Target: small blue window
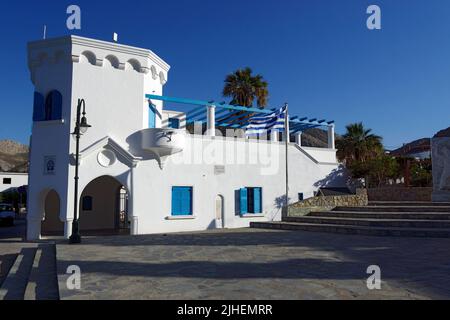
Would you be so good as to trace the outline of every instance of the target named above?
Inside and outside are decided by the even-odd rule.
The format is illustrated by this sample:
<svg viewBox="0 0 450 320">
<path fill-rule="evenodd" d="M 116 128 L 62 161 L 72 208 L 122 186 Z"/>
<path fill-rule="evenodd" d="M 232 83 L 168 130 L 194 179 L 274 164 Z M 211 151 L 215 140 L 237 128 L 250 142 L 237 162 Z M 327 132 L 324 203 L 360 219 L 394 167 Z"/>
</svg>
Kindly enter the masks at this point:
<svg viewBox="0 0 450 320">
<path fill-rule="evenodd" d="M 168 127 L 174 129 L 179 129 L 180 127 L 180 120 L 176 118 L 169 118 L 168 121 Z"/>
<path fill-rule="evenodd" d="M 172 216 L 183 216 L 192 215 L 192 195 L 193 187 L 172 187 Z"/>
<path fill-rule="evenodd" d="M 262 188 L 258 187 L 248 187 L 240 189 L 240 214 L 246 214 L 248 213 L 253 214 L 258 213 L 262 213 Z"/>
</svg>

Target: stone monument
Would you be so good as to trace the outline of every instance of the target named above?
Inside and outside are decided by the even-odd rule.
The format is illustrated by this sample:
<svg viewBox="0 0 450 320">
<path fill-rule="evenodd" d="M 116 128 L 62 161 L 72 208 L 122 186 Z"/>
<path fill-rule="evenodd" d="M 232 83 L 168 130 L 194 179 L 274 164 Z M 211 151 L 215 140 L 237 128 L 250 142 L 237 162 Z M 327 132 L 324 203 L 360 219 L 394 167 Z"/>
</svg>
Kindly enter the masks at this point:
<svg viewBox="0 0 450 320">
<path fill-rule="evenodd" d="M 436 202 L 450 202 L 450 127 L 437 133 L 431 140 L 433 176 L 433 189 L 432 200 Z"/>
</svg>

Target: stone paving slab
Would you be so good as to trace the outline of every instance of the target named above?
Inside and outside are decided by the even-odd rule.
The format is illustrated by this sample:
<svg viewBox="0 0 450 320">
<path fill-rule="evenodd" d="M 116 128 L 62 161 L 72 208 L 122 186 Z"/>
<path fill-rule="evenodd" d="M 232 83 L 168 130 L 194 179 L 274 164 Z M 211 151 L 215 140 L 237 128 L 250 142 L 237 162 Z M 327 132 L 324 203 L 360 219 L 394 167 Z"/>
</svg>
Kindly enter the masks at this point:
<svg viewBox="0 0 450 320">
<path fill-rule="evenodd" d="M 57 243 L 58 274 L 61 299 L 450 299 L 450 260 L 449 255 L 450 239 L 391 238 L 285 231 L 239 229 L 166 235 L 95 237 L 84 238 L 82 245 L 70 245 L 65 242 Z M 380 265 L 382 274 L 382 290 L 368 290 L 366 284 L 366 268 L 373 264 Z M 67 275 L 65 271 L 69 265 L 77 265 L 82 269 L 81 290 L 70 291 L 66 287 Z"/>
</svg>

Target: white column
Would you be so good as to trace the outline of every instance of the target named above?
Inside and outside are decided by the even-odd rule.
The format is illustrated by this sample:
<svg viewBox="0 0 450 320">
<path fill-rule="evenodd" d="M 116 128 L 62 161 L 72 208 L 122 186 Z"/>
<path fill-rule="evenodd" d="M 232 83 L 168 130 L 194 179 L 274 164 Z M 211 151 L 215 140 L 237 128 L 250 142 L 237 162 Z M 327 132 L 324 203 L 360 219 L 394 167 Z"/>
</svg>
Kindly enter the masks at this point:
<svg viewBox="0 0 450 320">
<path fill-rule="evenodd" d="M 26 239 L 30 241 L 36 240 L 40 240 L 41 227 L 41 223 L 42 223 L 41 219 L 36 219 L 33 217 L 27 217 L 27 234 Z"/>
<path fill-rule="evenodd" d="M 275 142 L 279 141 L 278 140 L 279 132 L 275 130 L 272 130 L 270 134 L 270 141 Z"/>
<path fill-rule="evenodd" d="M 212 106 L 207 106 L 207 135 L 211 136 L 215 136 L 215 106 L 211 105 Z"/>
<path fill-rule="evenodd" d="M 73 220 L 66 220 L 64 223 L 64 235 L 65 239 L 69 239 L 72 234 L 72 224 Z"/>
<path fill-rule="evenodd" d="M 300 147 L 301 145 L 302 132 L 300 131 L 298 132 L 296 132 L 295 135 L 295 139 L 296 145 L 297 143 Z"/>
<path fill-rule="evenodd" d="M 135 208 L 135 196 L 136 190 L 135 185 L 135 166 L 132 165 L 130 169 L 130 187 L 128 191 L 129 191 L 129 204 L 128 208 L 129 212 L 128 212 L 130 224 L 130 231 L 131 235 L 138 235 L 138 217 Z"/>
<path fill-rule="evenodd" d="M 334 124 L 333 124 L 328 127 L 328 148 L 331 149 L 335 149 L 335 128 Z"/>
</svg>

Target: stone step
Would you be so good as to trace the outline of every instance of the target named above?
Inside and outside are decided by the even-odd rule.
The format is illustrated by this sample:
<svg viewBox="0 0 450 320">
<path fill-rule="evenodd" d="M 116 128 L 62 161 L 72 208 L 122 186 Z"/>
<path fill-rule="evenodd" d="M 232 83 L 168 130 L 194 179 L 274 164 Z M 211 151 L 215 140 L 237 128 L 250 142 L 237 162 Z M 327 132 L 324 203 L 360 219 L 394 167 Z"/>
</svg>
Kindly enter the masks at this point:
<svg viewBox="0 0 450 320">
<path fill-rule="evenodd" d="M 423 228 L 397 228 L 375 227 L 356 226 L 346 225 L 321 224 L 305 223 L 283 222 L 251 222 L 250 225 L 251 228 L 288 230 L 298 230 L 316 232 L 336 233 L 343 234 L 352 234 L 372 236 L 388 236 L 411 237 L 422 237 L 445 238 L 450 238 L 450 228 L 440 229 L 435 228 L 431 229 Z"/>
<path fill-rule="evenodd" d="M 392 206 L 396 207 L 401 206 L 423 206 L 427 207 L 431 206 L 435 207 L 436 206 L 445 206 L 450 207 L 450 202 L 439 202 L 419 201 L 369 201 L 369 206 Z"/>
<path fill-rule="evenodd" d="M 440 229 L 450 228 L 450 220 L 433 220 L 427 219 L 423 220 L 409 219 L 362 219 L 334 217 L 323 217 L 306 216 L 302 217 L 288 217 L 283 219 L 284 222 L 305 223 L 319 224 L 342 225 L 362 226 L 373 227 L 382 227 L 405 228 L 442 228 Z"/>
<path fill-rule="evenodd" d="M 0 300 L 23 300 L 30 273 L 33 263 L 37 248 L 22 248 L 9 272 L 2 284 L 0 288 Z"/>
<path fill-rule="evenodd" d="M 428 212 L 369 212 L 347 211 L 319 211 L 315 212 L 312 212 L 307 215 L 310 217 L 328 217 L 343 218 L 366 219 L 390 219 L 425 220 L 450 220 L 450 213 Z"/>
<path fill-rule="evenodd" d="M 346 211 L 367 212 L 445 212 L 450 213 L 450 206 L 384 206 L 378 205 L 376 206 L 372 206 L 350 207 L 337 207 L 332 211 Z"/>
<path fill-rule="evenodd" d="M 40 244 L 37 250 L 27 286 L 25 291 L 24 300 L 59 300 L 59 295 L 56 266 L 56 246 L 53 244 Z"/>
</svg>

